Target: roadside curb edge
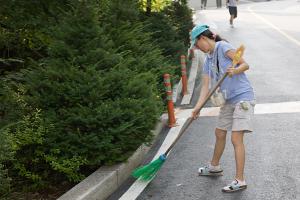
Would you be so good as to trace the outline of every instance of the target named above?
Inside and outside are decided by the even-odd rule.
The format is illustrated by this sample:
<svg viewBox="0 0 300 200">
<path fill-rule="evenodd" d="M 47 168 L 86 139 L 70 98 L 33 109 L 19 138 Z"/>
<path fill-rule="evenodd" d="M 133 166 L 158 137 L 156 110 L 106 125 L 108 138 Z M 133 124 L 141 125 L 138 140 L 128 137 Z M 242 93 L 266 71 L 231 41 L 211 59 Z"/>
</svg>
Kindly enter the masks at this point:
<svg viewBox="0 0 300 200">
<path fill-rule="evenodd" d="M 156 125 L 155 129 L 152 131 L 154 135 L 154 140 L 150 146 L 142 145 L 138 148 L 135 152 L 126 162 L 116 165 L 108 167 L 107 166 L 101 167 L 82 181 L 76 185 L 57 199 L 58 200 L 104 200 L 110 196 L 130 175 L 132 171 L 139 165 L 141 164 L 150 149 L 155 142 L 159 134 L 163 128 L 166 123 L 164 117 L 161 117 L 160 121 Z"/>
</svg>

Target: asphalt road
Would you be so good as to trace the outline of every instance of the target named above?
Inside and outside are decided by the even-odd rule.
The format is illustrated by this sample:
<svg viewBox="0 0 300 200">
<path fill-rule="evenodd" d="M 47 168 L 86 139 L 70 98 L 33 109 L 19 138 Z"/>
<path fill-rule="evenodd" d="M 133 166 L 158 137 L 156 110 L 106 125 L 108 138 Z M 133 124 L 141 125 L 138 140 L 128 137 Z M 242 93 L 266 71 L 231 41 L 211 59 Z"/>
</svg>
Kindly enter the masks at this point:
<svg viewBox="0 0 300 200">
<path fill-rule="evenodd" d="M 248 186 L 247 190 L 231 194 L 223 194 L 220 189 L 234 178 L 235 165 L 233 147 L 230 141 L 230 133 L 228 133 L 226 148 L 221 161 L 224 171 L 224 176 L 216 178 L 197 176 L 197 170 L 199 166 L 207 163 L 211 158 L 213 152 L 214 138 L 214 125 L 217 119 L 216 117 L 201 117 L 188 128 L 187 132 L 175 146 L 164 165 L 155 178 L 138 198 L 140 200 L 222 200 L 226 199 L 243 200 L 289 200 L 300 199 L 300 158 L 299 154 L 300 146 L 300 113 L 288 114 L 284 113 L 255 115 L 255 131 L 245 136 L 246 158 L 245 176 Z M 227 9 L 209 9 L 195 13 L 196 22 L 207 23 L 221 35 L 236 46 L 244 44 L 246 48 L 244 58 L 250 64 L 250 69 L 247 74 L 255 90 L 257 103 L 261 104 L 300 101 L 300 3 L 295 0 L 285 0 L 287 1 L 249 2 L 242 2 L 238 8 L 238 18 L 235 22 L 235 28 L 229 28 L 229 15 Z M 201 0 L 190 0 L 190 6 L 199 4 Z M 199 82 L 196 91 L 200 89 Z M 124 188 L 129 186 L 129 180 Z M 194 104 L 197 96 L 193 100 Z"/>
</svg>

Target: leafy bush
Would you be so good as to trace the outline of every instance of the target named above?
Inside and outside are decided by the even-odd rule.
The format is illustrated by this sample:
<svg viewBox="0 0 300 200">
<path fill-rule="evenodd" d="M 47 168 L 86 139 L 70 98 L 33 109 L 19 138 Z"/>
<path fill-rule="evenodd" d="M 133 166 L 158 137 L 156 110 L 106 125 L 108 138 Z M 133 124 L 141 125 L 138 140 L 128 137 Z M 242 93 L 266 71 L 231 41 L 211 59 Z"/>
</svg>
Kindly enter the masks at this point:
<svg viewBox="0 0 300 200">
<path fill-rule="evenodd" d="M 141 16 L 145 15 L 137 12 L 139 6 L 135 0 L 126 0 L 122 1 L 116 0 L 111 0 L 109 3 L 100 5 L 102 9 L 98 12 L 100 25 L 110 37 L 110 41 L 112 41 L 117 53 L 122 55 L 122 63 L 126 62 L 128 67 L 134 71 L 142 73 L 145 72 L 150 72 L 154 74 L 156 78 L 156 85 L 158 89 L 160 98 L 165 95 L 163 83 L 163 74 L 168 73 L 175 76 L 175 69 L 171 67 L 174 63 L 173 57 L 165 57 L 163 53 L 165 49 L 161 49 L 158 43 L 155 43 L 154 35 L 157 30 L 146 27 L 152 25 L 146 24 L 145 20 L 141 20 Z M 178 60 L 180 58 L 174 58 Z"/>
<path fill-rule="evenodd" d="M 180 55 L 184 53 L 185 50 L 183 42 L 172 25 L 172 23 L 167 17 L 164 13 L 152 13 L 151 16 L 144 15 L 143 17 L 144 19 L 146 24 L 147 24 L 145 29 L 149 32 L 153 32 L 152 37 L 153 42 L 161 48 L 162 50 L 163 55 L 171 61 L 173 66 L 175 65 L 179 65 L 180 61 Z"/>
<path fill-rule="evenodd" d="M 49 176 L 56 171 L 66 175 L 70 181 L 79 181 L 84 176 L 80 174 L 80 167 L 84 165 L 91 167 L 123 161 L 143 142 L 151 140 L 149 133 L 156 121 L 159 113 L 159 100 L 155 94 L 155 80 L 151 73 L 136 74 L 128 69 L 113 69 L 103 78 L 103 74 L 92 68 L 88 68 L 84 71 L 77 67 L 67 67 L 63 70 L 50 66 L 45 69 L 32 71 L 25 74 L 25 92 L 22 96 L 28 104 L 42 109 L 41 114 L 33 118 L 26 117 L 19 123 L 9 130 L 14 139 L 15 143 L 16 159 L 14 165 L 19 174 L 35 182 L 39 182 L 59 176 Z"/>
<path fill-rule="evenodd" d="M 8 175 L 8 170 L 6 165 L 8 161 L 9 161 L 12 159 L 13 155 L 12 156 L 13 153 L 11 149 L 11 142 L 8 138 L 8 137 L 7 133 L 1 131 L 0 134 L 0 186 L 1 184 L 0 191 L 0 196 L 5 194 L 9 192 L 11 187 L 11 179 Z"/>
<path fill-rule="evenodd" d="M 3 71 L 7 72 L 16 71 L 28 66 L 27 62 L 31 59 L 38 60 L 48 55 L 46 51 L 48 46 L 51 42 L 51 38 L 48 31 L 50 26 L 51 27 L 58 23 L 61 17 L 66 11 L 70 9 L 70 5 L 73 0 L 63 0 L 41 1 L 31 1 L 16 0 L 12 1 L 1 1 L 0 14 L 1 21 L 0 26 L 0 47 L 1 57 L 10 62 L 0 62 L 2 66 L 0 69 L 0 73 Z M 23 62 L 14 62 L 18 60 Z M 11 60 L 13 57 L 15 61 Z"/>
<path fill-rule="evenodd" d="M 73 0 L 42 2 L 18 1 L 9 2 L 0 9 L 12 7 L 16 14 L 1 13 L 0 16 L 11 16 L 3 21 L 5 26 L 14 21 L 13 28 L 0 27 L 4 31 L 0 33 L 0 49 L 4 56 L 0 61 L 5 64 L 5 69 L 1 68 L 0 89 L 0 181 L 2 192 L 8 191 L 11 186 L 26 186 L 31 189 L 35 189 L 64 181 L 77 182 L 101 165 L 109 165 L 126 160 L 140 144 L 151 141 L 152 136 L 151 131 L 163 109 L 162 104 L 163 89 L 162 78 L 163 73 L 174 74 L 174 69 L 169 66 L 173 63 L 172 59 L 183 46 L 178 35 L 173 32 L 175 26 L 170 26 L 165 14 L 156 14 L 141 22 L 138 0 L 117 0 L 83 1 Z M 27 42 L 23 45 L 13 42 L 25 38 Z M 11 64 L 19 66 L 9 73 Z M 23 13 L 29 20 L 17 16 Z M 155 23 L 162 16 L 162 24 Z M 33 20 L 35 7 L 37 17 Z M 28 35 L 16 38 L 26 32 Z M 20 33 L 14 29 L 22 30 Z"/>
<path fill-rule="evenodd" d="M 14 143 L 15 159 L 12 163 L 13 169 L 22 177 L 33 183 L 33 187 L 45 186 L 48 182 L 61 182 L 66 176 L 70 182 L 80 181 L 84 176 L 87 169 L 94 169 L 104 164 L 113 164 L 127 159 L 130 155 L 141 143 L 150 141 L 152 136 L 150 132 L 161 112 L 161 103 L 157 88 L 156 75 L 150 70 L 141 66 L 156 59 L 152 55 L 159 55 L 159 51 L 147 43 L 147 39 L 140 43 L 145 47 L 149 46 L 154 53 L 148 53 L 143 57 L 139 57 L 140 65 L 134 66 L 138 63 L 133 56 L 139 54 L 134 43 L 130 44 L 122 51 L 115 51 L 111 48 L 113 43 L 98 24 L 92 8 L 83 3 L 76 6 L 55 29 L 53 36 L 53 42 L 49 47 L 48 53 L 51 57 L 43 59 L 40 63 L 32 63 L 31 67 L 15 75 L 21 81 L 10 84 L 10 95 L 17 97 L 10 100 L 11 104 L 21 103 L 24 105 L 18 116 L 19 123 L 11 125 L 7 130 Z M 137 34 L 139 28 L 131 30 L 125 29 L 129 35 Z M 13 107 L 4 108 L 5 113 L 10 113 Z"/>
<path fill-rule="evenodd" d="M 193 27 L 192 14 L 192 10 L 188 7 L 187 2 L 186 0 L 176 0 L 178 1 L 173 1 L 170 5 L 165 8 L 163 12 L 167 14 L 172 22 L 172 24 L 175 30 L 179 36 L 179 40 L 183 41 L 186 48 L 189 47 L 190 43 L 190 38 L 189 33 L 190 31 Z"/>
<path fill-rule="evenodd" d="M 51 131 L 51 128 L 46 127 L 44 120 L 40 116 L 40 110 L 36 110 L 29 114 L 24 116 L 21 120 L 16 123 L 13 123 L 8 126 L 4 127 L 0 134 L 6 133 L 4 134 L 10 139 L 11 145 L 10 147 L 14 153 L 14 158 L 10 164 L 13 168 L 18 174 L 18 176 L 31 180 L 36 183 L 40 182 L 42 179 L 38 171 L 44 170 L 44 164 L 40 163 L 43 158 L 43 154 L 42 150 L 44 143 L 44 136 Z M 45 174 L 46 170 L 42 172 Z M 16 177 L 16 175 L 13 176 Z"/>
</svg>

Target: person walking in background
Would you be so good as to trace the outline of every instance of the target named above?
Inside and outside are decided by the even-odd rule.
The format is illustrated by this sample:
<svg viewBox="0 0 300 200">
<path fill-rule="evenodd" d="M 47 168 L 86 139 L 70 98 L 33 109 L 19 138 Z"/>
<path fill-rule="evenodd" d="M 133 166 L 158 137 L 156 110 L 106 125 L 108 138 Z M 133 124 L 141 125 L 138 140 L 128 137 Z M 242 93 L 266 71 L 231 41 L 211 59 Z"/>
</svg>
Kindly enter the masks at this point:
<svg viewBox="0 0 300 200">
<path fill-rule="evenodd" d="M 216 141 L 213 156 L 210 162 L 207 166 L 200 167 L 198 171 L 199 175 L 212 176 L 223 175 L 223 171 L 219 163 L 225 147 L 227 131 L 231 132 L 231 140 L 234 147 L 236 168 L 236 172 L 234 181 L 226 186 L 221 190 L 224 192 L 233 192 L 247 188 L 244 175 L 245 155 L 245 149 L 243 141 L 244 134 L 254 131 L 252 123 L 254 114 L 255 98 L 253 89 L 245 73 L 244 72 L 250 68 L 242 57 L 237 65 L 238 66 L 231 66 L 236 51 L 233 46 L 218 35 L 212 33 L 207 25 L 198 25 L 191 31 L 192 46 L 199 49 L 206 54 L 205 61 L 203 67 L 202 86 L 199 99 L 193 110 L 191 117 L 195 119 L 199 116 L 200 108 L 208 94 L 211 87 L 227 72 L 229 77 L 225 78 L 219 88 L 225 101 L 221 106 L 215 133 Z"/>
<path fill-rule="evenodd" d="M 229 10 L 230 18 L 229 23 L 230 21 L 230 25 L 233 29 L 234 25 L 233 27 L 233 21 L 237 16 L 237 1 L 239 0 L 227 0 L 227 6 Z"/>
<path fill-rule="evenodd" d="M 201 0 L 201 9 L 206 9 L 207 1 L 208 0 Z"/>
<path fill-rule="evenodd" d="M 217 8 L 221 8 L 222 6 L 222 0 L 216 0 Z"/>
</svg>

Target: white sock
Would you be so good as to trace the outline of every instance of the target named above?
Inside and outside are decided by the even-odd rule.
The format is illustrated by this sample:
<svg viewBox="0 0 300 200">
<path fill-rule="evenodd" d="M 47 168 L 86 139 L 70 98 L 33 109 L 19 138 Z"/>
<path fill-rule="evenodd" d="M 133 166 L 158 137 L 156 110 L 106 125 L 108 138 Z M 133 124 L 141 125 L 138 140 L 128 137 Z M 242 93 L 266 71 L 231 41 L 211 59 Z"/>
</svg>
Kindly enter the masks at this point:
<svg viewBox="0 0 300 200">
<path fill-rule="evenodd" d="M 236 179 L 240 185 L 246 185 L 246 184 L 245 180 L 242 181 L 238 179 Z"/>
<path fill-rule="evenodd" d="M 220 165 L 214 166 L 210 164 L 212 163 L 209 163 L 209 168 L 215 170 L 220 170 Z"/>
</svg>

